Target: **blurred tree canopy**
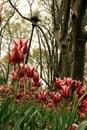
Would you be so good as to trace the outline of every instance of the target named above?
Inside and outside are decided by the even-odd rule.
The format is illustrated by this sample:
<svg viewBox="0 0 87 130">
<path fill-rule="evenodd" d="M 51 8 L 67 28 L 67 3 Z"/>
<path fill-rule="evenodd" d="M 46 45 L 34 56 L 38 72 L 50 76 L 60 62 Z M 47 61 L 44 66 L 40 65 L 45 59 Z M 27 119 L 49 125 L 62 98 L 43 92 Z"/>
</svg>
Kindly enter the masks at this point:
<svg viewBox="0 0 87 130">
<path fill-rule="evenodd" d="M 34 16 L 38 16 L 38 17 L 40 21 L 35 24 L 34 27 L 35 28 L 33 33 L 30 50 L 30 53 L 28 61 L 30 64 L 35 65 L 40 74 L 41 77 L 50 89 L 52 86 L 56 77 L 60 77 L 62 78 L 67 77 L 71 77 L 74 79 L 78 80 L 83 81 L 84 73 L 85 55 L 87 36 L 87 1 L 85 0 L 42 0 L 44 1 L 36 0 L 21 0 L 23 1 L 17 0 L 16 1 L 10 0 L 1 0 L 0 2 L 3 7 L 2 18 L 3 16 L 0 32 L 1 41 L 0 46 L 1 44 L 1 50 L 8 52 L 10 51 L 13 43 L 13 40 L 17 40 L 21 38 L 26 39 L 31 37 L 32 27 L 34 23 L 32 23 L 31 18 Z M 4 62 L 5 60 L 3 57 L 3 61 L 6 66 L 6 70 L 7 76 L 9 71 L 9 66 L 8 62 Z"/>
</svg>

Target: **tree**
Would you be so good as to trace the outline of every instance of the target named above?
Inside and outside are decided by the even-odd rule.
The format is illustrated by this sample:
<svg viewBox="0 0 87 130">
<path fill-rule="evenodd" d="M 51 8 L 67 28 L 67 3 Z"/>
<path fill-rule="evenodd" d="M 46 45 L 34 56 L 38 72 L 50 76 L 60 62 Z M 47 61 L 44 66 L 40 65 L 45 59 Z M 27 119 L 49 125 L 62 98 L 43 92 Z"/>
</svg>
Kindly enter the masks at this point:
<svg viewBox="0 0 87 130">
<path fill-rule="evenodd" d="M 86 26 L 87 18 L 86 20 L 87 5 L 87 1 L 83 0 L 50 0 L 47 1 L 45 0 L 42 1 L 38 0 L 38 4 L 43 7 L 42 8 L 38 8 L 38 10 L 40 17 L 34 12 L 33 12 L 32 8 L 35 1 L 32 1 L 26 0 L 28 3 L 30 11 L 29 13 L 30 15 L 23 16 L 22 14 L 17 7 L 16 3 L 9 0 L 8 1 L 12 7 L 15 10 L 18 20 L 20 15 L 22 20 L 23 18 L 23 24 L 25 20 L 27 22 L 35 28 L 33 33 L 32 34 L 33 36 L 30 42 L 37 42 L 39 50 L 39 55 L 40 57 L 38 61 L 38 64 L 40 64 L 40 73 L 41 77 L 46 83 L 49 87 L 53 87 L 52 86 L 56 77 L 60 77 L 62 78 L 71 76 L 74 80 L 75 79 L 83 81 L 84 69 L 85 49 L 85 45 L 87 38 Z M 20 26 L 22 22 L 19 23 L 19 19 L 17 23 L 16 21 L 14 25 L 16 29 L 19 25 L 18 31 L 19 30 L 17 34 L 16 31 L 12 29 L 13 33 L 16 37 L 21 37 L 29 36 L 24 33 L 21 36 L 19 32 L 22 32 L 26 27 L 24 23 L 23 26 L 22 31 Z M 33 24 L 31 19 L 34 14 L 38 16 L 40 20 L 39 22 L 34 23 Z M 44 52 L 46 72 L 44 70 L 43 58 L 43 54 Z M 44 11 L 44 19 L 42 15 L 41 17 L 43 11 Z M 9 26 L 13 28 L 13 24 L 9 24 L 11 25 Z M 28 29 L 27 32 L 31 32 Z M 39 39 L 37 40 L 35 41 L 35 39 Z M 46 76 L 42 75 L 45 74 Z M 30 48 L 32 48 L 31 45 Z"/>
<path fill-rule="evenodd" d="M 84 28 L 85 23 L 86 21 L 85 22 L 86 13 L 87 5 L 87 1 L 83 0 L 76 0 L 78 1 L 73 1 L 73 6 L 72 4 L 73 9 L 72 18 L 72 31 L 73 47 L 73 61 L 72 72 L 72 76 L 74 79 L 81 80 L 82 82 L 83 78 L 84 67 L 85 51 L 85 46 L 87 38 L 87 33 Z"/>
</svg>

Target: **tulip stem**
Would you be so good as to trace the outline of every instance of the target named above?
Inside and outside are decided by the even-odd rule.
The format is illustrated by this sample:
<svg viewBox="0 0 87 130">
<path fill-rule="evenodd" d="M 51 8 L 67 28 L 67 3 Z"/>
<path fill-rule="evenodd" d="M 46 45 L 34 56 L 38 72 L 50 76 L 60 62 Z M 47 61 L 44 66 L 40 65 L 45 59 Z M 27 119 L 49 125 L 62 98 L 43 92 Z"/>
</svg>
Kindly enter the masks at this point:
<svg viewBox="0 0 87 130">
<path fill-rule="evenodd" d="M 18 78 L 16 86 L 16 92 L 17 92 L 19 84 L 20 78 L 20 63 L 18 63 Z"/>
<path fill-rule="evenodd" d="M 31 44 L 33 34 L 35 25 L 33 23 L 32 26 L 32 30 L 30 40 L 28 48 L 27 56 L 26 57 L 25 64 L 27 64 L 29 56 Z"/>
</svg>

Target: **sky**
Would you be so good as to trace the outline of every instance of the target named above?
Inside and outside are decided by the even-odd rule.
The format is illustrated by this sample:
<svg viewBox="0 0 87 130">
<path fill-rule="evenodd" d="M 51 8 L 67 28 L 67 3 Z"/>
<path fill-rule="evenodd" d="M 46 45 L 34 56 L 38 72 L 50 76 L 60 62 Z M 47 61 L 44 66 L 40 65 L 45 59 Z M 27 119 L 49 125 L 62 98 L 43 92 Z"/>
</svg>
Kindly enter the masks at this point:
<svg viewBox="0 0 87 130">
<path fill-rule="evenodd" d="M 30 12 L 29 6 L 29 2 L 28 4 L 27 0 L 19 0 L 19 4 L 17 8 L 18 8 L 19 11 L 22 15 L 27 17 L 27 13 Z M 38 0 L 34 0 L 34 4 L 33 2 L 32 8 L 32 12 L 36 12 L 38 7 Z M 6 52 L 5 51 L 1 50 L 1 56 L 4 57 L 2 56 L 6 54 Z M 29 0 L 31 3 L 33 0 Z M 1 1 L 0 3 L 1 5 Z M 30 17 L 31 17 L 31 16 L 30 15 Z"/>
<path fill-rule="evenodd" d="M 20 12 L 24 15 L 26 15 L 26 12 L 30 11 L 29 8 L 29 6 L 27 0 L 20 0 L 19 9 Z M 34 2 L 36 4 L 33 4 L 32 9 L 32 10 L 36 11 L 34 10 L 37 10 L 37 0 Z"/>
<path fill-rule="evenodd" d="M 19 9 L 20 13 L 21 11 L 23 15 L 24 14 L 25 15 L 28 10 L 29 6 L 26 0 L 20 0 Z"/>
<path fill-rule="evenodd" d="M 23 16 L 26 16 L 28 11 L 30 12 L 29 6 L 27 0 L 19 0 L 20 2 L 18 6 L 18 11 L 19 9 L 20 13 L 22 13 Z M 36 1 L 34 5 L 33 3 L 32 9 L 35 10 L 36 10 L 37 6 L 37 0 Z M 1 50 L 1 57 L 4 57 L 2 56 L 6 54 L 6 52 L 5 51 Z M 0 4 L 2 3 L 1 1 Z M 33 0 L 29 0 L 31 1 Z"/>
</svg>

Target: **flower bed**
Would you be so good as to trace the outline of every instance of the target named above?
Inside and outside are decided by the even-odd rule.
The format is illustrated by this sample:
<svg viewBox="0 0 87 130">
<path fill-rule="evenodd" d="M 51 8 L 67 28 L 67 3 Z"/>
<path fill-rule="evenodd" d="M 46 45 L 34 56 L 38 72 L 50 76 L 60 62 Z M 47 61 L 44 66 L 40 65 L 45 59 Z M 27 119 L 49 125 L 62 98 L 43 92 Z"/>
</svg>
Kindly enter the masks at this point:
<svg viewBox="0 0 87 130">
<path fill-rule="evenodd" d="M 54 84 L 54 89 L 50 92 L 49 88 L 43 89 L 42 85 L 42 81 L 39 75 L 35 70 L 35 68 L 28 65 L 24 64 L 25 55 L 27 52 L 27 46 L 28 40 L 24 41 L 20 39 L 18 42 L 14 41 L 14 47 L 11 53 L 8 54 L 9 62 L 11 64 L 16 67 L 12 70 L 12 74 L 11 79 L 12 77 L 12 83 L 10 83 L 10 85 L 5 84 L 0 87 L 0 129 L 7 130 L 5 129 L 12 130 L 44 130 L 42 129 L 49 130 L 81 130 L 82 126 L 84 125 L 83 130 L 85 130 L 87 122 L 86 121 L 87 101 L 87 87 L 83 86 L 81 82 L 68 77 L 63 79 L 60 78 L 56 78 Z M 86 79 L 85 82 L 87 83 Z"/>
</svg>

